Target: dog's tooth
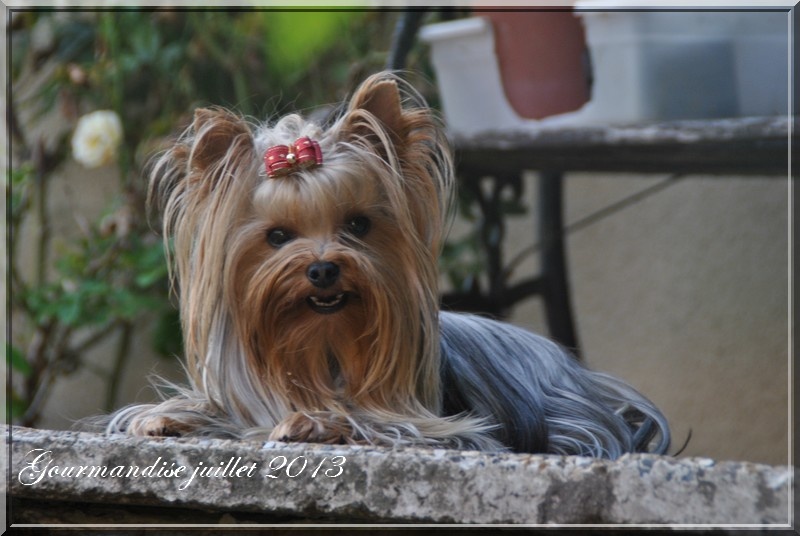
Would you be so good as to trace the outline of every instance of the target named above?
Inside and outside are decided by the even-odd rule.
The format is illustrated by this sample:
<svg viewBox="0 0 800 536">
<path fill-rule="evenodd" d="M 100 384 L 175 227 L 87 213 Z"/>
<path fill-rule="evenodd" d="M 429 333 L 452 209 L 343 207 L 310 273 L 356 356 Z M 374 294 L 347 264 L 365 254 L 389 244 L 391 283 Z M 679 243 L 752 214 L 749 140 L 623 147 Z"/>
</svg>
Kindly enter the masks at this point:
<svg viewBox="0 0 800 536">
<path fill-rule="evenodd" d="M 313 304 L 320 307 L 332 307 L 338 304 L 344 297 L 344 292 L 336 295 L 329 299 L 322 299 L 316 296 L 311 296 L 310 299 Z"/>
</svg>

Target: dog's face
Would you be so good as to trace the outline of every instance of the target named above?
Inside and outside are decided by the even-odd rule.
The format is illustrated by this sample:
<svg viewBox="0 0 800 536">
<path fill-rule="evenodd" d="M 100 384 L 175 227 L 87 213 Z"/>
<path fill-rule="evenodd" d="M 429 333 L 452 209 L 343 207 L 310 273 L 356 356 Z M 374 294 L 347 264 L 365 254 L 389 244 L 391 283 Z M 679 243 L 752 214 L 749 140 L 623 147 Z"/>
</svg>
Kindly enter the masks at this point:
<svg viewBox="0 0 800 536">
<path fill-rule="evenodd" d="M 261 224 L 260 242 L 261 258 L 245 269 L 250 284 L 245 293 L 252 297 L 266 291 L 264 302 L 269 304 L 268 321 L 277 324 L 296 321 L 315 324 L 322 327 L 342 321 L 352 324 L 353 316 L 371 300 L 371 289 L 387 286 L 384 276 L 392 269 L 390 261 L 396 251 L 385 246 L 400 239 L 393 231 L 392 219 L 380 210 L 383 202 L 369 176 L 338 174 L 328 180 L 317 174 L 311 188 L 297 180 L 287 187 L 273 182 L 264 184 L 254 196 L 254 216 Z"/>
<path fill-rule="evenodd" d="M 370 79 L 358 89 L 339 118 L 326 129 L 315 125 L 294 114 L 253 131 L 243 120 L 224 110 L 199 110 L 185 143 L 180 143 L 164 158 L 163 185 L 155 185 L 165 193 L 166 233 L 175 237 L 175 258 L 181 290 L 181 301 L 188 355 L 217 375 L 250 374 L 288 405 L 300 409 L 323 409 L 344 400 L 383 408 L 396 404 L 438 404 L 437 259 L 452 180 L 451 165 L 441 131 L 426 107 L 405 104 L 396 79 L 384 77 Z M 324 163 L 273 176 L 265 161 L 272 149 L 306 137 L 317 143 Z M 247 364 L 227 373 L 222 341 L 229 341 L 233 332 Z"/>
<path fill-rule="evenodd" d="M 287 382 L 286 389 L 299 383 L 314 393 L 327 392 L 330 397 L 337 388 L 345 387 L 351 396 L 369 376 L 369 368 L 378 358 L 384 333 L 403 316 L 418 316 L 410 307 L 408 295 L 416 284 L 419 238 L 404 220 L 399 220 L 388 205 L 386 193 L 372 171 L 362 163 L 352 166 L 352 155 L 338 164 L 335 156 L 323 168 L 305 174 L 264 181 L 254 193 L 247 225 L 233 232 L 237 235 L 232 242 L 230 279 L 235 287 L 233 307 L 242 338 L 249 337 L 252 362 L 272 381 Z M 423 262 L 433 262 L 429 254 Z"/>
</svg>

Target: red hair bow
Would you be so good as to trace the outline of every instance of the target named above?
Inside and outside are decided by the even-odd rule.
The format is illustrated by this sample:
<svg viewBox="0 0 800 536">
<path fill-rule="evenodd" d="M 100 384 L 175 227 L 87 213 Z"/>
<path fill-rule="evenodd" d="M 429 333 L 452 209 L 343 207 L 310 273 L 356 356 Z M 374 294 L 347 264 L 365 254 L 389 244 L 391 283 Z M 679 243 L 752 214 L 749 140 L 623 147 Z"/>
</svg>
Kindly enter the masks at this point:
<svg viewBox="0 0 800 536">
<path fill-rule="evenodd" d="M 276 178 L 284 176 L 294 171 L 298 168 L 303 169 L 318 166 L 322 164 L 322 155 L 319 143 L 307 137 L 300 137 L 291 145 L 279 145 L 271 147 L 265 151 L 264 159 L 267 175 L 271 178 Z"/>
</svg>

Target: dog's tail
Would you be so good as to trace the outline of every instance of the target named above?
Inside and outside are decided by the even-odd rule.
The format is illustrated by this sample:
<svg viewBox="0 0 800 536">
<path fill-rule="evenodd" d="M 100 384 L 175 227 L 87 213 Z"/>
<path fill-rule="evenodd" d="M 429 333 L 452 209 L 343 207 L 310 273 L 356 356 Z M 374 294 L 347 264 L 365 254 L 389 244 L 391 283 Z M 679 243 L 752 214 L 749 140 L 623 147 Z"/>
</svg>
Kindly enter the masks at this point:
<svg viewBox="0 0 800 536">
<path fill-rule="evenodd" d="M 494 433 L 496 438 L 514 451 L 616 458 L 627 452 L 667 453 L 670 443 L 669 426 L 666 419 L 655 405 L 627 384 L 611 376 L 586 369 L 565 350 L 552 341 L 510 325 L 474 316 L 441 313 L 440 317 L 444 408 L 448 414 L 469 413 L 489 419 L 499 425 Z"/>
</svg>

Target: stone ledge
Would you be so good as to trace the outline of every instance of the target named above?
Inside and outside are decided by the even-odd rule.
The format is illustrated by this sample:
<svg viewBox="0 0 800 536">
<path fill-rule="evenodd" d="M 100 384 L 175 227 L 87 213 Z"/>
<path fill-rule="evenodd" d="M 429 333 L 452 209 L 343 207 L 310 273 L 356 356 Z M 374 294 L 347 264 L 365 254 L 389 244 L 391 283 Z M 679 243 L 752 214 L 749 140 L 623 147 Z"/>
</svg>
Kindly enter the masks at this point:
<svg viewBox="0 0 800 536">
<path fill-rule="evenodd" d="M 4 435 L 10 460 L 2 459 L 10 479 L 10 497 L 25 508 L 11 510 L 10 523 L 31 521 L 30 511 L 20 522 L 14 516 L 36 504 L 80 504 L 134 510 L 142 505 L 183 513 L 194 510 L 222 522 L 236 523 L 238 512 L 253 519 L 312 520 L 318 523 L 400 523 L 680 525 L 790 527 L 790 488 L 793 476 L 789 467 L 648 455 L 628 455 L 614 462 L 577 457 L 481 453 L 409 448 L 398 449 L 202 439 L 109 437 L 95 434 L 6 427 Z M 213 468 L 216 474 L 190 476 L 203 468 Z M 121 514 L 118 518 L 132 524 L 137 518 Z M 270 464 L 277 470 L 267 477 Z"/>
</svg>

